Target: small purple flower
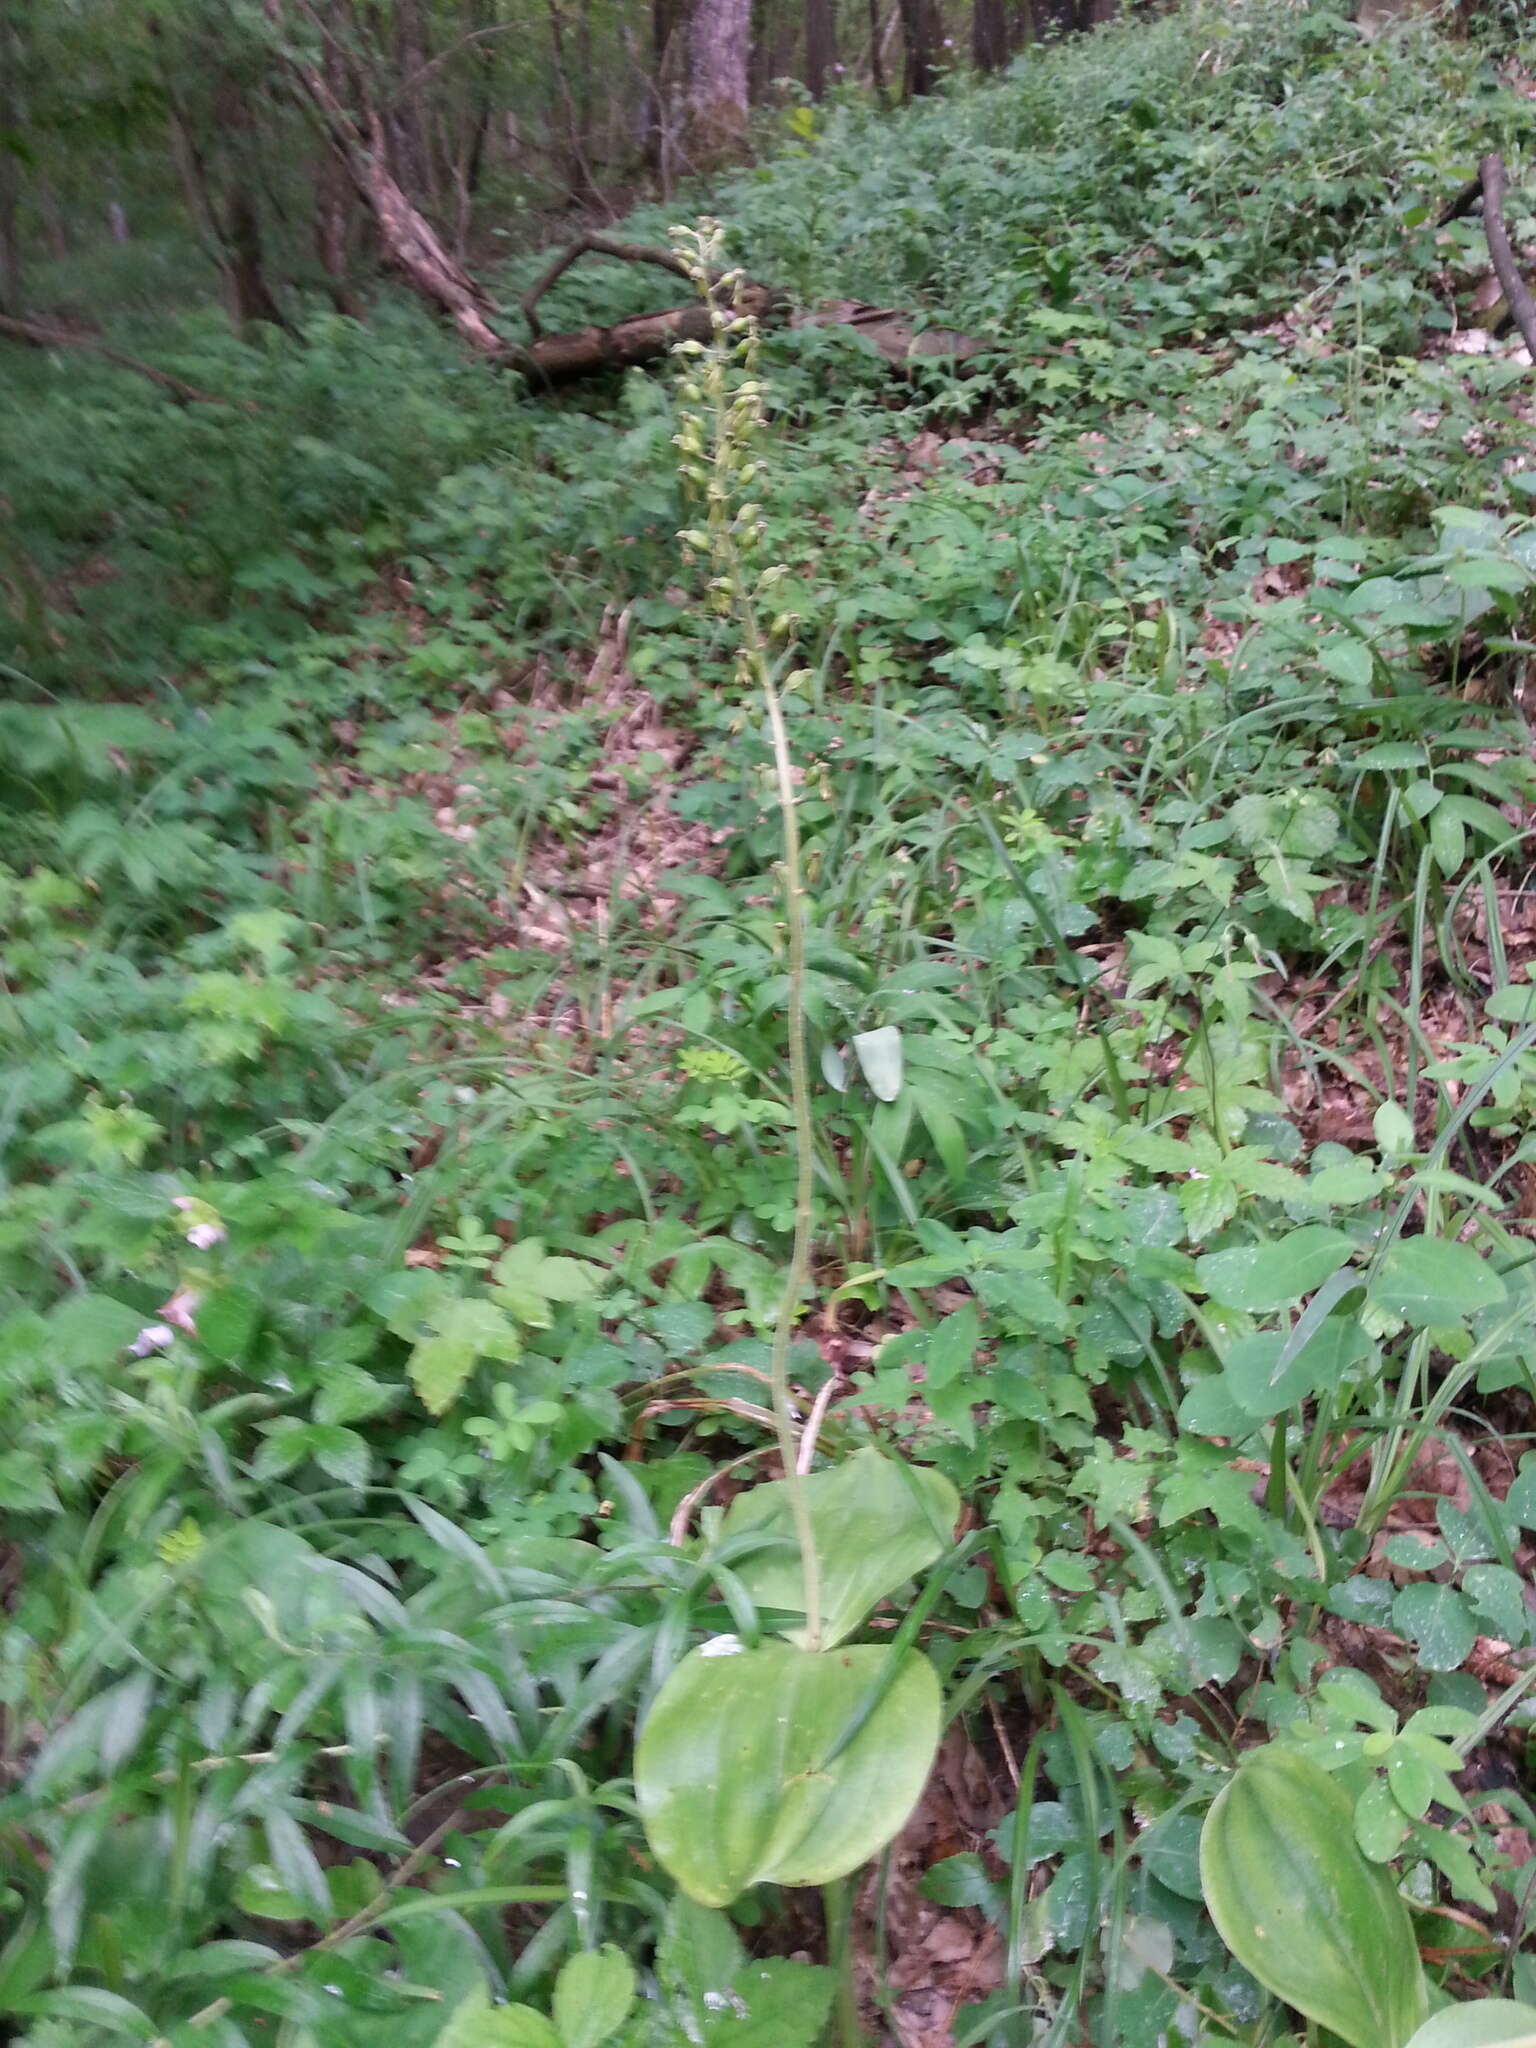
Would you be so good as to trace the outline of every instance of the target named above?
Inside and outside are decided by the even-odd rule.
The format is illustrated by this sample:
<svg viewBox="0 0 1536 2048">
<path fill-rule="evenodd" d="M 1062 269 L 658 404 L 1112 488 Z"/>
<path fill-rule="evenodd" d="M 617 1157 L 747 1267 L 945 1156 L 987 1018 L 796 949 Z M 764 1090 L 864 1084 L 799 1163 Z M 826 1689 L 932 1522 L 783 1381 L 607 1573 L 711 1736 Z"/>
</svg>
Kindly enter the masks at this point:
<svg viewBox="0 0 1536 2048">
<path fill-rule="evenodd" d="M 175 1340 L 175 1331 L 166 1323 L 154 1323 L 142 1328 L 133 1342 L 127 1347 L 131 1356 L 144 1358 L 168 1348 Z"/>
<path fill-rule="evenodd" d="M 211 1223 L 200 1223 L 194 1225 L 185 1232 L 187 1242 L 197 1250 L 206 1251 L 226 1240 L 227 1232 L 218 1225 Z"/>
</svg>

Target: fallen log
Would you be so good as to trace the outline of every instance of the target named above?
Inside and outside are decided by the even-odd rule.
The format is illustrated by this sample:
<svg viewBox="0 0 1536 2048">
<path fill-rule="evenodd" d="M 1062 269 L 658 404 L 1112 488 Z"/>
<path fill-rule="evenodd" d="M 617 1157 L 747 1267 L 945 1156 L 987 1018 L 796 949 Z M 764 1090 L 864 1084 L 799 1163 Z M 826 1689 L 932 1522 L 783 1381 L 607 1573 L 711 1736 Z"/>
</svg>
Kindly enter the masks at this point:
<svg viewBox="0 0 1536 2048">
<path fill-rule="evenodd" d="M 423 257 L 413 281 L 445 311 L 480 356 L 520 372 L 534 389 L 550 388 L 589 376 L 650 364 L 667 356 L 682 341 L 708 342 L 713 330 L 713 308 L 703 300 L 635 315 L 613 324 L 545 334 L 537 317 L 538 302 L 582 255 L 598 255 L 689 275 L 684 261 L 670 250 L 586 233 L 552 260 L 519 303 L 529 336 L 524 343 L 507 342 L 489 323 L 497 309 L 483 288 L 457 273 L 474 297 L 467 302 L 456 288 L 430 292 L 423 280 L 442 282 L 433 250 L 418 249 L 408 220 L 396 240 Z M 788 292 L 749 279 L 735 283 L 730 305 L 767 326 L 844 326 L 854 329 L 897 371 L 908 375 L 918 363 L 945 361 L 964 374 L 976 359 L 996 353 L 995 346 L 956 329 L 920 326 L 910 315 L 845 299 L 797 311 Z M 0 333 L 37 344 L 82 346 L 153 381 L 181 404 L 228 402 L 112 347 L 92 334 L 0 316 Z M 389 193 L 375 193 L 381 224 L 393 218 Z M 358 159 L 365 173 L 375 159 Z"/>
<path fill-rule="evenodd" d="M 536 384 L 553 385 L 614 369 L 640 366 L 661 358 L 681 341 L 708 341 L 713 327 L 712 309 L 703 301 L 629 317 L 615 324 L 546 335 L 538 318 L 537 305 L 554 283 L 584 254 L 655 266 L 683 276 L 690 274 L 681 258 L 664 247 L 624 242 L 588 232 L 554 257 L 519 303 L 528 332 L 527 342 L 505 348 L 502 358 Z M 796 313 L 789 294 L 775 287 L 749 280 L 736 284 L 731 304 L 765 325 L 817 326 L 844 325 L 857 329 L 894 368 L 905 371 L 918 361 L 946 359 L 962 366 L 992 350 L 981 340 L 951 328 L 922 328 L 908 315 L 851 301 L 833 301 Z"/>
<path fill-rule="evenodd" d="M 858 330 L 894 368 L 908 371 L 915 362 L 942 359 L 964 366 L 976 358 L 998 354 L 998 347 L 958 330 L 939 326 L 921 327 L 912 317 L 897 310 L 876 308 L 856 301 L 826 301 L 791 318 L 791 326 L 848 325 Z"/>
<path fill-rule="evenodd" d="M 712 332 L 712 309 L 700 301 L 689 305 L 632 316 L 607 327 L 597 325 L 539 336 L 526 344 L 507 347 L 502 360 L 521 372 L 533 386 L 551 386 L 607 371 L 641 366 L 662 358 L 682 341 L 708 341 Z M 768 325 L 783 319 L 789 302 L 764 287 L 743 287 L 734 300 L 739 309 Z"/>
<path fill-rule="evenodd" d="M 526 344 L 509 346 L 501 358 L 535 385 L 552 386 L 607 371 L 642 366 L 660 359 L 681 341 L 708 341 L 712 332 L 712 310 L 702 302 L 633 316 L 614 324 L 540 335 Z M 921 362 L 948 360 L 964 374 L 974 359 L 996 351 L 975 337 L 947 328 L 921 328 L 909 317 L 891 310 L 844 302 L 794 313 L 788 296 L 768 286 L 752 283 L 739 289 L 732 304 L 765 326 L 847 326 L 859 332 L 896 371 L 909 372 Z"/>
</svg>

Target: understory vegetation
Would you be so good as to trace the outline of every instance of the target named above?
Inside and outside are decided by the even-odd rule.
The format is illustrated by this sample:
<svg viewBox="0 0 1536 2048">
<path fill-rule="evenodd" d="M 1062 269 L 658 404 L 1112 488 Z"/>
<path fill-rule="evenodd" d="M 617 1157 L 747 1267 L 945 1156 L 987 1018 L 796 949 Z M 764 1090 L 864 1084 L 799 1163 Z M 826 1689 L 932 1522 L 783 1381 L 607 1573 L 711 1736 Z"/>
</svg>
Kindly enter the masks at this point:
<svg viewBox="0 0 1536 2048">
<path fill-rule="evenodd" d="M 882 114 L 852 95 L 782 122 L 755 168 L 625 224 L 656 242 L 718 216 L 727 258 L 810 303 L 866 299 L 979 338 L 903 379 L 848 325 L 722 331 L 701 354 L 557 394 L 471 357 L 422 310 L 381 293 L 366 323 L 314 311 L 236 342 L 212 304 L 166 303 L 149 245 L 61 260 L 59 294 L 123 273 L 115 339 L 209 396 L 182 403 L 80 350 L 8 350 L 0 395 L 0 2032 L 29 2048 L 1366 2042 L 1349 2015 L 1246 1954 L 1201 1827 L 1261 1744 L 1275 1799 L 1342 1805 L 1339 1864 L 1385 1872 L 1379 1961 L 1411 1922 L 1412 1979 L 1373 2038 L 1485 1995 L 1536 2005 L 1528 1802 L 1536 1525 L 1536 766 L 1526 716 L 1536 582 L 1532 368 L 1470 308 L 1488 264 L 1475 214 L 1439 223 L 1485 150 L 1504 152 L 1515 245 L 1536 238 L 1536 86 L 1516 50 L 1411 24 L 1369 40 L 1329 7 L 1199 6 L 1029 50 L 997 81 Z M 774 1333 L 791 1269 L 799 1170 L 814 1171 L 808 1271 L 782 1415 L 830 1574 L 822 1614 L 835 1640 L 920 1652 L 942 1686 L 945 1733 L 915 1816 L 889 1849 L 826 1893 L 774 1879 L 680 1882 L 635 1785 L 636 1731 L 700 1644 L 787 1655 L 776 1635 L 818 1611 L 745 1504 L 786 1471 Z M 546 326 L 609 320 L 657 304 L 655 272 L 588 263 L 541 307 Z M 787 907 L 784 828 L 760 683 L 783 705 L 803 887 Z M 804 1005 L 810 1153 L 797 1143 L 789 1012 Z M 902 1471 L 944 1540 L 908 1556 Z M 507 264 L 494 285 L 514 305 L 539 259 Z"/>
</svg>

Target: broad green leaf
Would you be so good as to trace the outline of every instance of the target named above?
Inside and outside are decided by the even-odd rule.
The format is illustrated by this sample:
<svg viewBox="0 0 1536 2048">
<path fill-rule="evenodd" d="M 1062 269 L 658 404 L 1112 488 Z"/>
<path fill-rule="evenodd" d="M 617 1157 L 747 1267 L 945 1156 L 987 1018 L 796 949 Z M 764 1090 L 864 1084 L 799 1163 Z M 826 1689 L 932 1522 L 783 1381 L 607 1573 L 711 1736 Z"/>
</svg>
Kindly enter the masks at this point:
<svg viewBox="0 0 1536 2048">
<path fill-rule="evenodd" d="M 713 2009 L 707 2014 L 703 2031 L 705 2048 L 814 2048 L 822 2039 L 835 1988 L 835 1975 L 830 1969 L 782 1958 L 768 1957 L 748 1962 L 734 1980 L 731 2002 L 725 2010 Z"/>
<path fill-rule="evenodd" d="M 1270 1312 L 1300 1302 L 1345 1264 L 1354 1248 L 1351 1238 L 1320 1224 L 1308 1224 L 1273 1242 L 1206 1254 L 1195 1261 L 1199 1284 L 1205 1292 L 1226 1306 L 1254 1313 Z"/>
<path fill-rule="evenodd" d="M 633 1966 L 617 1947 L 610 1945 L 571 1956 L 560 1970 L 553 1995 L 553 2018 L 562 2048 L 597 2048 L 620 2028 L 634 2000 L 636 1980 Z"/>
<path fill-rule="evenodd" d="M 1427 1759 L 1419 1753 L 1411 1742 L 1399 1741 L 1389 1753 L 1386 1765 L 1388 1783 L 1398 1806 L 1411 1817 L 1422 1819 L 1440 1788 L 1436 1772 Z"/>
<path fill-rule="evenodd" d="M 443 1303 L 432 1312 L 430 1333 L 417 1340 L 407 1365 L 412 1385 L 430 1415 L 441 1415 L 452 1405 L 481 1356 L 512 1360 L 520 1354 L 521 1341 L 512 1323 L 498 1307 L 482 1297 L 455 1297 Z"/>
<path fill-rule="evenodd" d="M 155 1319 L 108 1296 L 94 1293 L 75 1293 L 67 1296 L 47 1315 L 47 1348 L 68 1371 L 97 1370 L 132 1343 L 145 1323 Z"/>
<path fill-rule="evenodd" d="M 1510 982 L 1492 991 L 1484 1006 L 1487 1015 L 1498 1021 L 1515 1024 L 1529 1024 L 1536 1015 L 1536 985 L 1529 981 Z"/>
<path fill-rule="evenodd" d="M 948 1546 L 959 1511 L 959 1497 L 948 1479 L 931 1468 L 908 1465 L 865 1447 L 836 1467 L 806 1476 L 802 1484 L 811 1519 L 821 1575 L 822 1647 L 831 1648 L 859 1627 L 879 1600 L 935 1561 Z M 723 1538 L 754 1529 L 778 1539 L 771 1545 L 738 1561 L 735 1571 L 758 1605 L 805 1614 L 802 1566 L 794 1536 L 789 1486 L 777 1480 L 739 1494 L 724 1517 Z M 805 1645 L 809 1630 L 797 1627 L 785 1631 L 793 1642 Z"/>
<path fill-rule="evenodd" d="M 1421 1236 L 1398 1241 L 1387 1251 L 1370 1285 L 1370 1299 L 1419 1329 L 1456 1323 L 1505 1298 L 1507 1290 L 1502 1279 L 1471 1246 L 1451 1240 Z"/>
<path fill-rule="evenodd" d="M 509 1247 L 494 1264 L 494 1299 L 521 1321 L 535 1327 L 548 1327 L 550 1304 L 584 1301 L 597 1291 L 601 1276 L 597 1269 L 581 1260 L 546 1253 L 542 1239 L 528 1238 Z"/>
<path fill-rule="evenodd" d="M 551 2021 L 527 2005 L 493 2006 L 483 1985 L 470 1994 L 455 2010 L 445 2027 L 436 2036 L 432 2048 L 563 2048 L 560 2037 Z"/>
<path fill-rule="evenodd" d="M 873 1093 L 883 1102 L 893 1102 L 901 1092 L 903 1076 L 903 1058 L 901 1034 L 896 1026 L 887 1025 L 853 1036 L 852 1047 L 861 1070 Z"/>
<path fill-rule="evenodd" d="M 1204 1896 L 1217 1930 L 1237 1961 L 1276 1996 L 1358 2048 L 1402 2048 L 1424 2017 L 1426 1990 L 1408 1912 L 1387 1873 L 1367 1860 L 1355 1843 L 1352 1801 L 1323 1768 L 1295 1751 L 1273 1744 L 1250 1753 L 1218 1797 L 1202 1829 L 1200 1860 Z"/>
<path fill-rule="evenodd" d="M 704 1905 L 726 1906 L 753 1884 L 820 1885 L 854 1870 L 895 1836 L 917 1803 L 936 1752 L 943 1708 L 934 1668 L 922 1656 L 908 1655 L 875 1709 L 844 1747 L 836 1749 L 856 1714 L 887 1675 L 888 1649 L 874 1644 L 814 1653 L 771 1639 L 748 1651 L 728 1636 L 689 1654 L 662 1686 L 637 1743 L 634 1772 L 640 1812 L 653 1853 L 681 1888 Z"/>
<path fill-rule="evenodd" d="M 1499 1999 L 1489 1999 L 1457 2006 L 1434 2016 L 1410 2038 L 1407 2048 L 1536 2048 L 1536 2007 Z"/>
<path fill-rule="evenodd" d="M 1240 1339 L 1229 1349 L 1222 1366 L 1223 1383 L 1245 1415 L 1258 1419 L 1278 1415 L 1314 1393 L 1337 1387 L 1346 1369 L 1367 1355 L 1371 1345 L 1355 1320 L 1330 1315 L 1286 1367 L 1277 1381 L 1272 1377 L 1287 1340 L 1282 1332 L 1266 1332 Z"/>
<path fill-rule="evenodd" d="M 1363 1854 L 1374 1864 L 1383 1864 L 1396 1854 L 1408 1832 L 1408 1821 L 1385 1780 L 1373 1779 L 1356 1802 L 1354 1813 L 1355 1838 Z"/>
<path fill-rule="evenodd" d="M 711 2010 L 728 2009 L 731 1986 L 745 1963 L 745 1953 L 731 1921 L 723 1912 L 706 1908 L 680 1891 L 671 1899 L 656 1956 L 656 1973 L 664 1989 L 684 2006 L 685 2029 L 692 2038 L 702 2031 Z"/>
<path fill-rule="evenodd" d="M 1415 1135 L 1413 1124 L 1406 1111 L 1396 1102 L 1388 1100 L 1379 1105 L 1373 1116 L 1373 1134 L 1382 1153 L 1389 1158 L 1405 1158 L 1414 1149 Z"/>
<path fill-rule="evenodd" d="M 1440 1672 L 1458 1669 L 1473 1648 L 1477 1632 L 1472 1612 L 1463 1595 L 1453 1587 L 1422 1581 L 1403 1587 L 1394 1597 L 1392 1612 L 1393 1626 L 1399 1633 L 1417 1642 L 1420 1666 L 1427 1670 Z"/>
<path fill-rule="evenodd" d="M 918 1889 L 923 1897 L 939 1905 L 954 1908 L 981 1907 L 997 1910 L 1002 1894 L 998 1881 L 988 1874 L 982 1857 L 974 1852 L 962 1852 L 950 1856 L 931 1866 L 919 1883 Z"/>
<path fill-rule="evenodd" d="M 1352 637 L 1338 636 L 1320 642 L 1318 650 L 1319 665 L 1331 676 L 1354 687 L 1363 688 L 1370 683 L 1373 671 L 1370 649 L 1361 641 Z"/>
<path fill-rule="evenodd" d="M 677 1893 L 670 1904 L 656 1959 L 656 1972 L 680 2040 L 722 2048 L 811 2048 L 821 2038 L 835 1983 L 831 1970 L 772 1958 L 748 1960 L 727 1917 Z"/>
<path fill-rule="evenodd" d="M 263 1314 L 263 1306 L 259 1296 L 249 1289 L 236 1286 L 224 1286 L 215 1290 L 199 1305 L 196 1316 L 199 1348 L 207 1355 L 222 1362 L 234 1362 L 243 1358 L 253 1342 Z"/>
<path fill-rule="evenodd" d="M 246 1870 L 235 1885 L 234 1898 L 241 1911 L 255 1918 L 296 1922 L 310 1919 L 309 1908 L 299 1896 L 284 1885 L 270 1865 L 257 1863 Z"/>
<path fill-rule="evenodd" d="M 1438 868 L 1443 876 L 1453 877 L 1460 871 L 1466 855 L 1466 830 L 1464 822 L 1447 806 L 1441 805 L 1431 818 L 1429 834 L 1431 847 Z"/>
<path fill-rule="evenodd" d="M 1336 1208 L 1357 1206 L 1371 1199 L 1381 1190 L 1384 1176 L 1367 1158 L 1357 1157 L 1349 1161 L 1314 1172 L 1306 1183 L 1306 1194 L 1311 1200 Z"/>
<path fill-rule="evenodd" d="M 1199 1900 L 1201 1896 L 1198 1855 L 1200 1828 L 1198 1816 L 1186 1813 L 1174 1813 L 1156 1822 L 1139 1838 L 1138 1851 L 1142 1867 L 1162 1885 L 1184 1899 Z"/>
<path fill-rule="evenodd" d="M 426 1326 L 433 1310 L 448 1298 L 452 1288 L 442 1275 L 432 1268 L 410 1267 L 383 1272 L 364 1289 L 364 1298 L 370 1308 L 384 1320 L 395 1334 L 408 1339 L 416 1338 Z"/>
</svg>

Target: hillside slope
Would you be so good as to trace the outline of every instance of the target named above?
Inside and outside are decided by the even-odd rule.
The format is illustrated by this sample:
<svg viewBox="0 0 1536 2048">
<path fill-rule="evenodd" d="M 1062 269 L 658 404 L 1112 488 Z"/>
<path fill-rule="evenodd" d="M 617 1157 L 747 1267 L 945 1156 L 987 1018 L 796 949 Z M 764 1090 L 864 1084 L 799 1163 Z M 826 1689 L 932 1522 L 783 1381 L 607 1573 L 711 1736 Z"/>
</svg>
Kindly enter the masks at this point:
<svg viewBox="0 0 1536 2048">
<path fill-rule="evenodd" d="M 1414 26 L 1367 43 L 1332 11 L 1265 4 L 1122 24 L 894 117 L 839 104 L 709 196 L 734 260 L 797 293 L 896 306 L 994 345 L 984 373 L 900 379 L 847 329 L 765 334 L 760 422 L 727 351 L 552 399 L 472 361 L 408 305 L 242 348 L 204 310 L 124 319 L 119 339 L 213 395 L 187 407 L 109 365 L 21 352 L 0 404 L 7 1204 L 1 1233 L 6 1788 L 0 2015 L 30 2048 L 110 2041 L 468 2048 L 509 2040 L 714 2041 L 723 2011 L 780 2048 L 815 2040 L 846 1962 L 867 2028 L 898 2042 L 1275 2040 L 1307 1986 L 1255 1981 L 1216 1936 L 1194 1858 L 1200 1821 L 1245 1749 L 1309 1740 L 1356 1804 L 1346 1852 L 1394 1869 L 1437 1985 L 1536 1996 L 1525 1957 L 1532 1372 L 1531 742 L 1524 714 L 1533 576 L 1530 366 L 1474 312 L 1488 260 L 1479 219 L 1437 220 L 1486 148 L 1507 154 L 1516 245 L 1530 234 L 1531 83 L 1518 60 Z M 844 1593 L 872 1655 L 906 1614 L 947 1693 L 950 1732 L 880 1881 L 857 1890 L 846 1955 L 809 1890 L 765 1883 L 725 1918 L 683 1900 L 632 1801 L 634 1731 L 692 1644 L 797 1620 L 762 1540 L 715 1512 L 782 1465 L 767 1394 L 798 1195 L 780 820 L 747 618 L 785 699 L 803 859 L 814 1230 L 788 1428 L 823 1479 L 869 1449 L 936 1470 L 964 1504 L 953 1548 L 852 1518 L 824 1562 L 898 1558 Z M 613 1942 L 640 1970 L 607 2035 L 575 2030 L 561 1966 Z M 657 303 L 654 274 L 592 265 L 563 278 L 544 318 L 576 324 Z M 677 222 L 642 209 L 624 231 L 660 241 Z"/>
</svg>

